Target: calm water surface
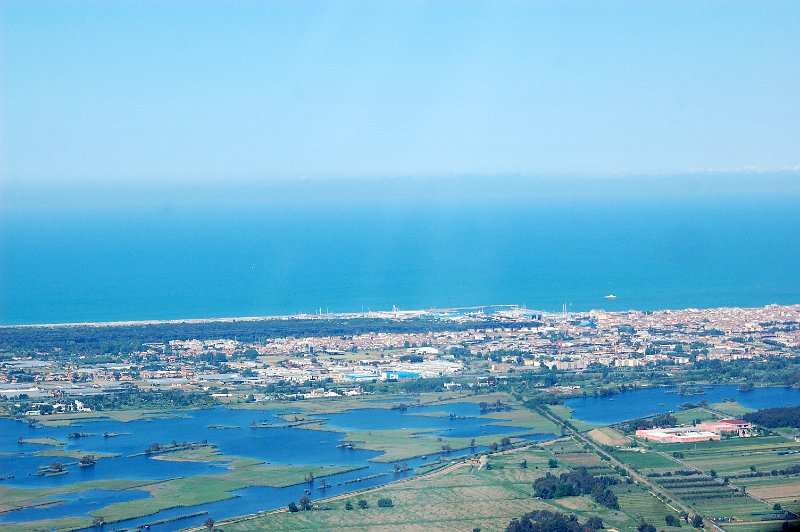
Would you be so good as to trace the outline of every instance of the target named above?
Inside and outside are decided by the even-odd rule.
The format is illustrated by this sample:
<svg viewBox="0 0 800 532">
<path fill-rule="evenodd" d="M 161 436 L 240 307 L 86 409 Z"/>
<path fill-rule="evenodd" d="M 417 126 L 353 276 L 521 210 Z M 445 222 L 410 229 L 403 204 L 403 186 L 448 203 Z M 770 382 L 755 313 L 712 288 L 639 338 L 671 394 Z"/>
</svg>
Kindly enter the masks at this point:
<svg viewBox="0 0 800 532">
<path fill-rule="evenodd" d="M 679 409 L 681 403 L 697 403 L 704 400 L 710 403 L 716 403 L 728 398 L 733 398 L 744 406 L 755 409 L 783 406 L 800 406 L 800 388 L 771 387 L 767 388 L 758 388 L 751 391 L 739 391 L 737 385 L 704 386 L 706 393 L 701 395 L 681 395 L 674 392 L 679 388 L 673 387 L 651 388 L 639 389 L 609 396 L 567 399 L 564 403 L 575 411 L 573 415 L 575 419 L 598 424 L 609 424 Z"/>
<path fill-rule="evenodd" d="M 29 427 L 26 423 L 0 418 L 0 475 L 13 476 L 2 483 L 24 488 L 67 485 L 80 481 L 107 479 L 131 479 L 156 480 L 185 476 L 221 474 L 226 471 L 225 463 L 197 463 L 154 460 L 145 456 L 131 457 L 155 442 L 207 440 L 218 446 L 222 454 L 256 458 L 274 464 L 333 465 L 357 466 L 366 468 L 329 477 L 332 487 L 324 490 L 314 489 L 311 497 L 315 499 L 386 483 L 414 473 L 391 474 L 352 484 L 343 484 L 347 480 L 390 472 L 394 464 L 370 462 L 381 452 L 337 448 L 343 433 L 294 428 L 251 429 L 250 422 L 284 423 L 268 411 L 217 408 L 184 412 L 172 418 L 143 420 L 126 423 L 106 420 L 86 421 L 67 427 Z M 485 434 L 506 434 L 525 430 L 493 425 L 499 420 L 479 418 L 479 406 L 474 403 L 453 403 L 428 407 L 413 407 L 406 410 L 365 409 L 321 416 L 330 428 L 359 430 L 405 428 L 440 434 L 444 437 L 475 437 Z M 236 498 L 196 507 L 165 510 L 146 517 L 115 523 L 114 527 L 123 528 L 202 511 L 218 519 L 279 507 L 303 496 L 306 483 L 284 488 L 253 487 L 235 491 Z M 56 498 L 66 502 L 46 507 L 0 514 L 0 523 L 17 522 L 68 516 L 86 516 L 88 512 L 115 502 L 147 497 L 148 493 L 139 490 L 115 491 L 93 490 Z M 72 459 L 37 456 L 35 452 L 52 447 L 16 441 L 20 435 L 26 438 L 55 438 L 65 443 L 64 449 L 100 453 L 113 453 L 121 456 L 100 460 L 91 468 L 69 467 L 69 474 L 55 477 L 37 477 L 32 475 L 39 467 L 57 460 L 67 463 Z M 409 467 L 415 469 L 437 457 L 404 460 Z M 205 515 L 179 521 L 181 527 L 203 523 Z M 78 439 L 68 439 L 67 434 L 75 431 L 96 434 Z M 150 530 L 173 530 L 177 522 L 155 526 Z M 533 434 L 525 437 L 532 440 L 548 439 L 553 435 Z M 127 433 L 116 437 L 102 438 L 105 432 Z M 447 458 L 462 456 L 474 451 L 448 453 Z M 225 425 L 237 428 L 215 429 L 210 425 Z M 419 415 L 427 413 L 444 414 L 435 416 Z"/>
<path fill-rule="evenodd" d="M 800 202 L 793 198 L 719 200 L 710 197 L 667 202 L 662 199 L 610 199 L 600 202 L 486 202 L 478 204 L 354 204 L 330 206 L 281 206 L 259 209 L 148 212 L 0 214 L 0 324 L 39 323 L 287 314 L 328 309 L 335 312 L 463 306 L 515 303 L 542 310 L 560 310 L 564 302 L 574 311 L 601 308 L 612 310 L 793 304 L 800 301 L 800 246 L 786 244 L 800 241 Z M 619 296 L 615 301 L 602 299 L 609 292 Z"/>
</svg>

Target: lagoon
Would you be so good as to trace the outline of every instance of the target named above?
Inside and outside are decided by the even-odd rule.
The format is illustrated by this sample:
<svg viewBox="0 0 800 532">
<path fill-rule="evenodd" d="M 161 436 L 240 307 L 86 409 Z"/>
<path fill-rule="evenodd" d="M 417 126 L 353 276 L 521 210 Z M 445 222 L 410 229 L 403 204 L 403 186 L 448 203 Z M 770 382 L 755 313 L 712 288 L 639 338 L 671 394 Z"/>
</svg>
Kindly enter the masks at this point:
<svg viewBox="0 0 800 532">
<path fill-rule="evenodd" d="M 618 423 L 623 421 L 678 410 L 681 403 L 697 403 L 704 400 L 710 404 L 721 402 L 725 399 L 732 398 L 747 408 L 758 409 L 783 406 L 800 406 L 800 388 L 778 387 L 757 388 L 749 391 L 739 391 L 737 385 L 701 386 L 706 392 L 701 395 L 682 395 L 677 393 L 678 387 L 641 388 L 607 396 L 571 398 L 564 401 L 566 405 L 574 410 L 573 417 L 578 420 L 590 423 L 604 425 Z"/>
<path fill-rule="evenodd" d="M 415 469 L 437 459 L 436 453 L 399 462 L 412 470 L 399 473 L 392 472 L 394 463 L 374 462 L 382 453 L 378 451 L 338 447 L 347 430 L 382 430 L 406 428 L 432 434 L 428 437 L 469 438 L 489 434 L 517 434 L 533 441 L 551 438 L 551 434 L 532 434 L 526 429 L 497 425 L 501 420 L 481 417 L 478 404 L 466 402 L 410 407 L 406 410 L 370 408 L 317 416 L 325 430 L 314 430 L 302 427 L 251 428 L 251 422 L 280 425 L 286 422 L 269 411 L 216 408 L 180 412 L 167 417 L 161 416 L 124 423 L 103 418 L 79 421 L 68 427 L 29 426 L 19 421 L 0 419 L 0 476 L 9 477 L 2 484 L 23 488 L 34 488 L 67 486 L 79 481 L 121 479 L 158 481 L 172 478 L 225 474 L 229 469 L 226 461 L 194 462 L 159 460 L 140 454 L 153 442 L 207 441 L 217 447 L 221 455 L 254 458 L 274 465 L 351 466 L 359 469 L 326 477 L 329 488 L 319 490 L 319 481 L 311 487 L 313 500 L 382 484 L 414 474 Z M 143 524 L 203 512 L 209 513 L 154 526 L 150 530 L 166 530 L 202 523 L 209 515 L 216 520 L 283 506 L 303 496 L 309 485 L 304 483 L 282 488 L 257 486 L 232 491 L 234 498 L 208 504 L 168 509 L 147 516 L 113 523 L 115 528 L 133 528 Z M 150 496 L 144 489 L 117 492 L 104 490 L 51 497 L 64 503 L 0 514 L 0 524 L 71 516 L 81 516 L 115 502 Z M 41 451 L 55 450 L 113 454 L 118 456 L 100 459 L 94 467 L 68 466 L 69 474 L 51 477 L 33 476 L 39 467 L 57 461 L 68 463 L 75 459 L 41 455 Z M 60 447 L 17 441 L 20 436 L 26 439 L 52 438 L 64 444 Z M 478 447 L 445 454 L 448 460 L 485 449 Z M 76 439 L 66 438 L 75 429 L 95 435 Z M 98 495 L 91 505 L 78 503 L 93 493 Z M 346 481 L 374 475 L 382 475 L 350 484 Z M 103 438 L 105 432 L 122 434 L 115 437 Z M 223 425 L 225 430 L 214 428 Z"/>
<path fill-rule="evenodd" d="M 209 516 L 217 520 L 281 507 L 300 498 L 310 488 L 312 500 L 329 497 L 383 484 L 415 474 L 414 470 L 437 459 L 437 454 L 398 461 L 412 470 L 393 473 L 394 463 L 374 461 L 383 453 L 373 450 L 338 447 L 347 432 L 407 429 L 435 438 L 470 438 L 490 434 L 514 434 L 528 441 L 539 441 L 554 437 L 549 434 L 532 434 L 525 429 L 506 426 L 501 419 L 481 417 L 478 403 L 460 402 L 400 408 L 387 402 L 384 408 L 370 407 L 340 412 L 307 416 L 318 419 L 323 431 L 304 427 L 251 428 L 251 422 L 281 425 L 286 422 L 268 410 L 245 410 L 220 407 L 182 412 L 124 423 L 103 418 L 81 421 L 66 427 L 31 427 L 19 421 L 0 419 L 0 476 L 7 477 L 1 484 L 23 488 L 68 486 L 79 481 L 121 479 L 158 481 L 172 478 L 225 474 L 229 469 L 223 455 L 252 458 L 275 465 L 348 466 L 360 469 L 327 476 L 328 488 L 320 489 L 319 479 L 312 485 L 301 483 L 286 487 L 253 486 L 231 491 L 233 498 L 207 504 L 161 510 L 153 514 L 114 523 L 114 528 L 133 528 L 167 519 L 179 520 L 153 525 L 150 530 L 164 531 L 200 524 Z M 763 388 L 741 392 L 736 385 L 706 386 L 704 395 L 678 395 L 676 387 L 642 388 L 611 396 L 572 398 L 564 402 L 574 410 L 573 418 L 591 423 L 608 424 L 676 409 L 680 403 L 705 400 L 712 404 L 731 397 L 746 407 L 757 408 L 800 404 L 800 388 Z M 70 516 L 84 516 L 111 503 L 151 497 L 145 488 L 124 491 L 98 490 L 54 496 L 47 499 L 64 503 L 0 514 L 0 524 Z M 159 460 L 139 454 L 153 442 L 167 443 L 173 441 L 208 441 L 219 449 L 221 460 L 206 462 L 186 462 Z M 57 461 L 68 463 L 75 459 L 41 455 L 40 451 L 79 451 L 119 455 L 100 459 L 94 467 L 68 466 L 70 474 L 51 477 L 32 476 L 40 466 Z M 17 441 L 20 436 L 26 439 L 53 438 L 64 444 L 59 447 Z M 447 460 L 486 449 L 479 447 L 445 454 Z M 81 432 L 96 434 L 78 439 L 66 438 L 77 428 Z M 117 437 L 103 438 L 105 432 L 123 434 Z M 380 475 L 358 482 L 347 481 Z"/>
</svg>

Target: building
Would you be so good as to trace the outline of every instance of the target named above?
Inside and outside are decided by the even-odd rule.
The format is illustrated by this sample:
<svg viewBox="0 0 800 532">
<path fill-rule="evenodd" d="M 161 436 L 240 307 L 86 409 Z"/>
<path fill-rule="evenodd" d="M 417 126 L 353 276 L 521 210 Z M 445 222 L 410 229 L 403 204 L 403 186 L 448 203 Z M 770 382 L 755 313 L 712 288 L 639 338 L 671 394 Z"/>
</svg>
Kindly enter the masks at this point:
<svg viewBox="0 0 800 532">
<path fill-rule="evenodd" d="M 749 437 L 751 434 L 752 424 L 748 422 L 732 419 L 724 419 L 717 421 L 709 421 L 700 423 L 698 426 L 701 430 L 712 432 L 722 435 L 735 435 L 741 437 Z"/>
<path fill-rule="evenodd" d="M 636 436 L 651 441 L 662 443 L 688 443 L 715 440 L 721 440 L 720 434 L 695 427 L 677 427 L 674 428 L 640 429 L 636 431 Z"/>
</svg>

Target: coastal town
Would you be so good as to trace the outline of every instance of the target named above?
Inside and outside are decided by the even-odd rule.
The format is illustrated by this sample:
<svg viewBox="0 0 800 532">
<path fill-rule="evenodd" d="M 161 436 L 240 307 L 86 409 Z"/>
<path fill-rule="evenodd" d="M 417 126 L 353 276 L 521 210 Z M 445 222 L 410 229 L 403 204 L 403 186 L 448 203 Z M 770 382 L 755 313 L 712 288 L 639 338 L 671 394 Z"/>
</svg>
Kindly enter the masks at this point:
<svg viewBox="0 0 800 532">
<path fill-rule="evenodd" d="M 0 531 L 30 523 L 30 530 L 72 530 L 111 525 L 119 529 L 210 530 L 298 529 L 301 519 L 319 519 L 321 529 L 333 529 L 336 520 L 363 519 L 369 529 L 389 519 L 402 523 L 408 513 L 422 507 L 433 529 L 449 529 L 450 522 L 424 506 L 434 482 L 439 500 L 449 500 L 466 483 L 485 493 L 494 493 L 489 517 L 480 509 L 484 499 L 470 496 L 458 502 L 459 519 L 475 528 L 499 529 L 534 507 L 555 513 L 565 507 L 596 529 L 676 530 L 686 525 L 719 531 L 732 522 L 774 532 L 798 521 L 799 438 L 797 401 L 800 305 L 763 307 L 640 311 L 541 312 L 514 306 L 359 314 L 159 322 L 0 327 L 0 422 L 5 426 L 0 492 L 9 502 L 0 511 Z M 112 493 L 85 516 L 75 518 L 62 511 L 50 520 L 22 512 L 88 489 L 83 479 L 92 474 Z M 141 479 L 116 478 L 120 463 L 136 470 Z M 55 476 L 60 486 L 47 487 Z"/>
<path fill-rule="evenodd" d="M 71 353 L 68 345 L 35 350 L 7 348 L 18 327 L 0 328 L 7 345 L 0 361 L 0 398 L 31 400 L 28 415 L 86 408 L 79 398 L 131 389 L 167 389 L 204 391 L 217 398 L 246 394 L 252 401 L 266 401 L 282 398 L 332 397 L 361 394 L 365 384 L 438 379 L 443 388 L 484 386 L 515 375 L 551 371 L 580 373 L 590 368 L 626 369 L 651 368 L 674 374 L 703 361 L 763 360 L 796 356 L 800 350 L 800 305 L 788 306 L 769 305 L 761 308 L 728 308 L 614 312 L 598 310 L 578 313 L 545 313 L 514 306 L 474 309 L 370 313 L 367 319 L 384 319 L 396 323 L 436 323 L 436 330 L 403 332 L 372 332 L 351 335 L 283 336 L 259 342 L 224 338 L 198 338 L 146 342 L 127 352 Z M 305 318 L 321 320 L 343 320 L 361 316 L 321 314 Z M 285 385 L 306 385 L 287 393 Z"/>
</svg>

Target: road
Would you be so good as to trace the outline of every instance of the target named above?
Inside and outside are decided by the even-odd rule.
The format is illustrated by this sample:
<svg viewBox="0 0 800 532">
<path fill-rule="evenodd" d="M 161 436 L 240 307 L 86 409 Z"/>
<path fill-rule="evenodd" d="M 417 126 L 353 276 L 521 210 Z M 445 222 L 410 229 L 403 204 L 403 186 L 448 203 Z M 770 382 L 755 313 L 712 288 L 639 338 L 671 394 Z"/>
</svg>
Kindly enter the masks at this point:
<svg viewBox="0 0 800 532">
<path fill-rule="evenodd" d="M 647 488 L 653 496 L 658 497 L 659 494 L 667 506 L 678 512 L 682 511 L 688 514 L 692 514 L 696 512 L 678 500 L 671 493 L 651 482 L 645 477 L 639 474 L 630 467 L 617 459 L 606 452 L 590 438 L 581 433 L 570 426 L 565 424 L 564 420 L 559 417 L 546 408 L 536 410 L 542 415 L 563 428 L 566 433 L 572 436 L 575 440 L 588 445 L 599 455 L 608 457 L 611 464 L 624 470 L 628 475 L 632 479 L 640 485 Z M 715 523 L 708 521 L 704 524 L 719 532 L 724 532 Z M 665 501 L 672 500 L 675 506 Z"/>
</svg>

